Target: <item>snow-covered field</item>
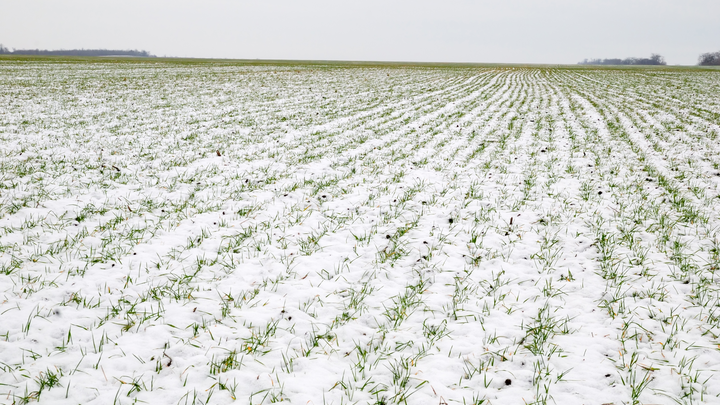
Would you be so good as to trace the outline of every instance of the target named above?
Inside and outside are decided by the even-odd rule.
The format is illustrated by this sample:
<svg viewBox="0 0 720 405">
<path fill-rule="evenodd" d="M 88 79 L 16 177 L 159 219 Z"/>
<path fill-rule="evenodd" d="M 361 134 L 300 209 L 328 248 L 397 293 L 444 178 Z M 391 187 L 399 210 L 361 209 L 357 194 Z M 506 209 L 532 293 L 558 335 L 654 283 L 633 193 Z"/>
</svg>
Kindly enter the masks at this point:
<svg viewBox="0 0 720 405">
<path fill-rule="evenodd" d="M 720 108 L 720 72 L 699 70 L 379 67 L 142 63 L 64 63 L 0 61 L 0 404 L 205 404 L 290 402 L 296 404 L 720 404 Z"/>
</svg>

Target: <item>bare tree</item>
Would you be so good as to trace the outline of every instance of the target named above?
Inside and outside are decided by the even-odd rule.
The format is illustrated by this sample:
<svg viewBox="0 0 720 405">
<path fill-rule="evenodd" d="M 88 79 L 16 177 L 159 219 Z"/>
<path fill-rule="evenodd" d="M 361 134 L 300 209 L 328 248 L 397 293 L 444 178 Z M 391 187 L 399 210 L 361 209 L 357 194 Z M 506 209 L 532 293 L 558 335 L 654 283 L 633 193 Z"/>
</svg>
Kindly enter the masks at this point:
<svg viewBox="0 0 720 405">
<path fill-rule="evenodd" d="M 720 51 L 717 52 L 705 53 L 699 56 L 699 66 L 720 66 Z"/>
<path fill-rule="evenodd" d="M 652 54 L 650 60 L 650 61 L 654 62 L 651 64 L 658 65 L 665 65 L 667 64 L 664 57 L 658 54 Z"/>
</svg>

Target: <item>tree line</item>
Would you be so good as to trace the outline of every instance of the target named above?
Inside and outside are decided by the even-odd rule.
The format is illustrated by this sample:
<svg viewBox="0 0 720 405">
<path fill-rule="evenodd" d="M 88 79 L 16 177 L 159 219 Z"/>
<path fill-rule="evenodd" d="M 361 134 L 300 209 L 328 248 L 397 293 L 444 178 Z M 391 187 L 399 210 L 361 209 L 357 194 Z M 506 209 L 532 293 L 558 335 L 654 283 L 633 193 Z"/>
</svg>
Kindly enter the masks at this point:
<svg viewBox="0 0 720 405">
<path fill-rule="evenodd" d="M 56 56 L 119 56 L 142 57 L 156 57 L 145 50 L 119 50 L 97 49 L 83 49 L 61 50 L 20 49 L 11 50 L 0 44 L 0 54 L 13 55 L 33 55 Z"/>
<path fill-rule="evenodd" d="M 650 58 L 637 58 L 615 59 L 586 59 L 578 63 L 582 65 L 665 65 L 667 64 L 663 56 L 656 54 L 652 54 Z M 701 54 L 698 59 L 698 65 L 703 66 L 720 66 L 720 51 Z"/>
<path fill-rule="evenodd" d="M 623 59 L 586 59 L 578 64 L 585 65 L 665 65 L 667 64 L 664 57 L 658 54 L 652 54 L 650 58 L 634 58 L 634 57 Z"/>
<path fill-rule="evenodd" d="M 11 50 L 0 44 L 0 55 L 4 54 L 9 55 L 37 55 L 60 56 L 118 56 L 141 57 L 157 57 L 144 50 L 124 50 L 90 49 L 54 50 L 26 49 L 19 49 Z M 664 57 L 658 54 L 653 54 L 648 58 L 637 58 L 633 57 L 624 59 L 610 58 L 612 59 L 586 59 L 578 63 L 581 65 L 667 65 Z M 701 54 L 698 59 L 698 65 L 703 66 L 720 66 L 720 51 Z"/>
</svg>

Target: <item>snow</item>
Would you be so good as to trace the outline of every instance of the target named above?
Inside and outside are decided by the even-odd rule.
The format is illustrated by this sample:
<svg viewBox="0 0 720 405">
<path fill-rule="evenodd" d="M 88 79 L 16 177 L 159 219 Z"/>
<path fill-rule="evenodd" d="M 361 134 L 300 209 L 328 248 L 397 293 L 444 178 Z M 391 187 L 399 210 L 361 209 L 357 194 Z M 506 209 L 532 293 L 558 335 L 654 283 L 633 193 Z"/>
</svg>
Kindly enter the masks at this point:
<svg viewBox="0 0 720 405">
<path fill-rule="evenodd" d="M 720 162 L 718 155 L 720 75 L 713 71 L 588 69 L 299 66 L 253 66 L 226 64 L 5 62 L 0 68 L 0 403 L 105 404 L 221 404 L 235 402 L 464 404 L 547 403 L 567 404 L 720 403 L 720 300 L 716 272 L 720 264 L 717 208 Z"/>
</svg>

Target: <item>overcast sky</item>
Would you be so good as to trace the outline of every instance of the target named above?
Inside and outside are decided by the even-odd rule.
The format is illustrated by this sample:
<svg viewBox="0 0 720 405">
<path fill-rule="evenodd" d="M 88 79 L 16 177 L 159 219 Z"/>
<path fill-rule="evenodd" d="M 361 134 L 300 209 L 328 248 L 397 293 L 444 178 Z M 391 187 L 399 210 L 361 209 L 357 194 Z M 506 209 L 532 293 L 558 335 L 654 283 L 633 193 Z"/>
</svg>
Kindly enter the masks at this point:
<svg viewBox="0 0 720 405">
<path fill-rule="evenodd" d="M 669 64 L 695 64 L 700 53 L 720 50 L 720 0 L 412 0 L 196 0 L 0 0 L 0 43 L 12 48 L 69 49 L 80 48 L 133 49 L 146 50 L 159 56 L 209 57 L 216 58 L 405 61 L 508 63 L 576 63 L 584 58 L 639 57 L 657 53 L 665 56 Z"/>
</svg>

